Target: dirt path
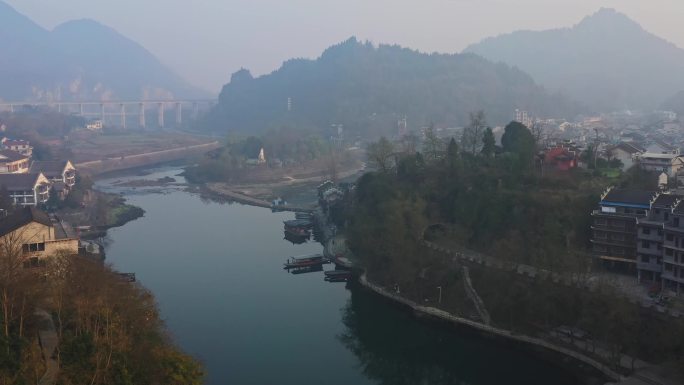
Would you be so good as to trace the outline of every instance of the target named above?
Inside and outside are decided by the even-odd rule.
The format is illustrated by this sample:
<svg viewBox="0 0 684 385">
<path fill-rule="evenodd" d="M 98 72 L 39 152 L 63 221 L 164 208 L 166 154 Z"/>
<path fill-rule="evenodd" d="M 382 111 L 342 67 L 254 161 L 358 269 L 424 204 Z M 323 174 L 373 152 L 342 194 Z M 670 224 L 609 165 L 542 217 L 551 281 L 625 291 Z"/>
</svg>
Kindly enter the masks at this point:
<svg viewBox="0 0 684 385">
<path fill-rule="evenodd" d="M 53 354 L 58 345 L 58 338 L 52 318 L 49 313 L 41 309 L 37 309 L 35 313 L 41 320 L 41 327 L 39 331 L 39 338 L 42 351 L 46 366 L 46 371 L 39 381 L 37 385 L 52 385 L 56 382 L 59 371 L 59 366 L 57 360 L 53 358 Z"/>
</svg>

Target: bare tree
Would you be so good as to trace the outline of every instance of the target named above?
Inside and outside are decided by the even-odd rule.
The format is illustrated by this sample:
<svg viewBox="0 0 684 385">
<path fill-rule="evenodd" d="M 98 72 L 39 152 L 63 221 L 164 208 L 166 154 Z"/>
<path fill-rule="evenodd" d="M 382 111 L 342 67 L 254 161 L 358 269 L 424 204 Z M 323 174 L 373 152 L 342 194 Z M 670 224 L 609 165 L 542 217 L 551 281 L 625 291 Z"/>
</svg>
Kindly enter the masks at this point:
<svg viewBox="0 0 684 385">
<path fill-rule="evenodd" d="M 464 151 L 473 155 L 478 154 L 481 150 L 484 131 L 486 127 L 486 118 L 484 112 L 481 110 L 470 114 L 470 123 L 464 129 L 461 141 L 461 145 Z"/>
<path fill-rule="evenodd" d="M 434 130 L 433 125 L 430 125 L 425 132 L 425 137 L 423 145 L 423 151 L 428 161 L 433 161 L 439 159 L 445 151 L 445 142 L 438 138 Z"/>
<path fill-rule="evenodd" d="M 539 122 L 535 122 L 531 125 L 530 130 L 534 138 L 537 148 L 541 148 L 543 144 L 545 144 L 548 138 L 547 137 L 548 135 L 545 126 Z"/>
<path fill-rule="evenodd" d="M 392 166 L 391 162 L 395 152 L 394 145 L 389 140 L 383 137 L 377 142 L 371 143 L 367 149 L 367 155 L 370 162 L 383 172 L 387 172 Z"/>
</svg>

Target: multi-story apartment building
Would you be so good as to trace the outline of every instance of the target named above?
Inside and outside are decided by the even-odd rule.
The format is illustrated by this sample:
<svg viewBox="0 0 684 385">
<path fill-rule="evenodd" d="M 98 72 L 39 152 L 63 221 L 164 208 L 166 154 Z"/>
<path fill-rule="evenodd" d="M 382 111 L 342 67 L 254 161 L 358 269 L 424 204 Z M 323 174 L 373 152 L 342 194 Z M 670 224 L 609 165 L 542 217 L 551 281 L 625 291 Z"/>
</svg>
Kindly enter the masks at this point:
<svg viewBox="0 0 684 385">
<path fill-rule="evenodd" d="M 669 222 L 672 218 L 672 211 L 673 207 L 677 206 L 681 200 L 682 196 L 671 194 L 659 194 L 651 204 L 650 208 L 647 212 L 645 217 L 641 217 L 637 218 L 637 278 L 639 282 L 646 280 L 654 282 L 660 282 L 663 265 L 663 254 L 664 234 L 665 224 Z"/>
<path fill-rule="evenodd" d="M 657 198 L 657 193 L 651 191 L 621 190 L 611 188 L 602 194 L 599 204 L 599 209 L 592 212 L 592 249 L 594 256 L 610 266 L 625 271 L 635 271 L 637 263 L 637 219 L 646 217 L 651 205 Z"/>
<path fill-rule="evenodd" d="M 636 270 L 638 282 L 648 281 L 660 284 L 662 288 L 679 294 L 684 288 L 684 196 L 673 194 L 644 191 L 609 189 L 602 195 L 598 210 L 593 211 L 592 236 L 593 252 L 595 257 L 603 261 L 605 265 L 627 272 Z"/>
<path fill-rule="evenodd" d="M 664 226 L 664 250 L 662 258 L 663 263 L 662 270 L 662 280 L 663 288 L 673 290 L 678 294 L 684 286 L 684 204 L 680 200 L 676 206 L 672 209 L 670 219 Z"/>
</svg>

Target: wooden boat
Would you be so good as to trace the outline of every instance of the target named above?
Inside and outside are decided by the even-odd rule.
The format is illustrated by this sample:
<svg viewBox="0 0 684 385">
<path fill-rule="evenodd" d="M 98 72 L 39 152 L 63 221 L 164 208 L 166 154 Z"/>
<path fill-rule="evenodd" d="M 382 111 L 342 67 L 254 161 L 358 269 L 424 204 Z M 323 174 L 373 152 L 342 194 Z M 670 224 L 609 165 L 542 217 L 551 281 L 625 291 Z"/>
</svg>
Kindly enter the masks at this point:
<svg viewBox="0 0 684 385">
<path fill-rule="evenodd" d="M 290 270 L 291 275 L 292 274 L 302 274 L 315 272 L 319 272 L 323 270 L 322 264 L 318 264 L 320 265 L 315 265 L 303 267 L 294 268 Z"/>
<path fill-rule="evenodd" d="M 289 259 L 284 265 L 284 269 L 290 269 L 294 268 L 312 266 L 321 265 L 327 262 L 326 261 L 321 254 L 314 254 L 314 255 L 299 257 L 293 257 Z"/>
<path fill-rule="evenodd" d="M 325 281 L 330 282 L 346 282 L 350 280 L 351 279 L 351 275 L 347 276 L 326 276 L 324 279 Z"/>
<path fill-rule="evenodd" d="M 308 233 L 301 235 L 290 233 L 292 232 L 285 231 L 284 234 L 284 239 L 294 244 L 302 244 L 308 242 L 310 239 L 310 234 Z"/>
<path fill-rule="evenodd" d="M 296 213 L 295 214 L 295 218 L 298 220 L 311 220 L 313 215 L 314 214 L 302 212 L 298 212 Z"/>
<path fill-rule="evenodd" d="M 310 235 L 310 233 L 308 229 L 299 227 L 286 227 L 285 229 L 285 233 L 288 234 L 295 236 L 303 237 L 307 237 L 307 239 Z"/>
<path fill-rule="evenodd" d="M 330 271 L 325 271 L 324 273 L 326 277 L 336 277 L 351 276 L 352 273 L 350 271 L 346 270 L 328 270 Z"/>
<path fill-rule="evenodd" d="M 284 224 L 286 228 L 300 228 L 309 229 L 313 227 L 313 224 L 311 220 L 301 219 L 296 219 L 294 220 L 290 220 L 284 221 Z"/>
</svg>

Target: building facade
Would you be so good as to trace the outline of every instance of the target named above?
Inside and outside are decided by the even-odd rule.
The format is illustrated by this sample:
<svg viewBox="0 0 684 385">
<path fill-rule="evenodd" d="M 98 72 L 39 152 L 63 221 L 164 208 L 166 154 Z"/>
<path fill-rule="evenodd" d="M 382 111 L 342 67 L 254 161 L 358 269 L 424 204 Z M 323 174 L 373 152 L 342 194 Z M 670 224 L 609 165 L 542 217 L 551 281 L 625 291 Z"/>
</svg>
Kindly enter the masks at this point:
<svg viewBox="0 0 684 385">
<path fill-rule="evenodd" d="M 13 255 L 22 259 L 24 267 L 39 267 L 46 258 L 62 253 L 74 255 L 79 253 L 79 240 L 75 235 L 64 230 L 60 222 L 51 220 L 47 214 L 33 207 L 25 207 L 0 220 L 0 247 L 5 255 Z"/>
<path fill-rule="evenodd" d="M 51 184 L 50 180 L 41 173 L 34 174 L 29 173 L 25 174 L 0 174 L 0 188 L 4 188 L 7 192 L 12 203 L 17 206 L 36 206 L 47 201 L 49 198 Z"/>
<path fill-rule="evenodd" d="M 650 206 L 656 197 L 656 192 L 609 189 L 602 194 L 598 210 L 592 211 L 592 249 L 593 255 L 605 264 L 628 271 L 636 270 L 637 256 L 637 218 L 645 217 Z"/>
</svg>

